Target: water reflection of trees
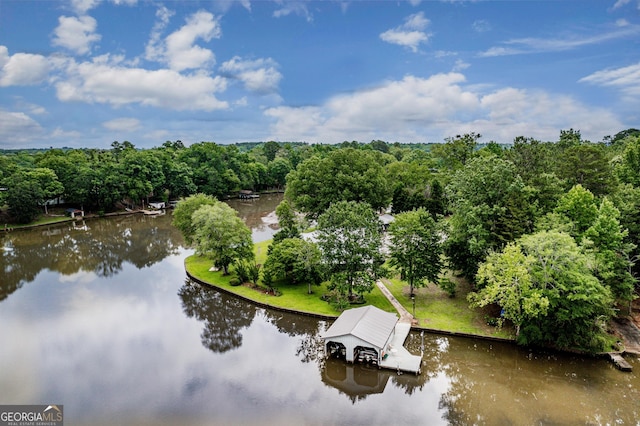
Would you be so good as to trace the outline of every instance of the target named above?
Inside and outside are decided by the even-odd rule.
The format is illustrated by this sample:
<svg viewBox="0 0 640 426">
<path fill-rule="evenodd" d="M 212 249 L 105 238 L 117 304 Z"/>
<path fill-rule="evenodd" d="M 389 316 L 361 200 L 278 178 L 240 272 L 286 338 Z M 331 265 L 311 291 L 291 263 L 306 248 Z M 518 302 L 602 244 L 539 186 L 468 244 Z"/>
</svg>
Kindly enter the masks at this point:
<svg viewBox="0 0 640 426">
<path fill-rule="evenodd" d="M 257 308 L 253 305 L 243 300 L 222 293 L 212 288 L 203 286 L 188 279 L 180 289 L 178 293 L 182 301 L 184 311 L 187 316 L 192 317 L 204 323 L 203 331 L 201 335 L 202 343 L 205 347 L 216 353 L 223 353 L 242 345 L 242 329 L 249 327 L 254 319 Z"/>
<path fill-rule="evenodd" d="M 148 267 L 179 251 L 183 241 L 179 232 L 171 225 L 170 216 L 152 218 L 140 215 L 82 221 L 7 233 L 2 236 L 2 249 L 0 253 L 0 271 L 4 274 L 0 286 L 0 301 L 19 288 L 26 282 L 32 281 L 43 270 L 48 269 L 68 276 L 81 271 L 93 272 L 99 276 L 108 277 L 117 274 L 122 268 L 124 263 L 130 263 L 139 268 Z"/>
</svg>

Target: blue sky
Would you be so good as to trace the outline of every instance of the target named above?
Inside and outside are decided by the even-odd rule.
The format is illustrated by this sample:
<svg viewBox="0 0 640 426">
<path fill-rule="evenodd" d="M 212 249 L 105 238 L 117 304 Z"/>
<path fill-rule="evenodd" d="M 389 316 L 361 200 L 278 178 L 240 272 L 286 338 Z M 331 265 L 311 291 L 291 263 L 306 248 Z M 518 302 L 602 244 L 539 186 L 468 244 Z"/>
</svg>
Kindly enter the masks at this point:
<svg viewBox="0 0 640 426">
<path fill-rule="evenodd" d="M 561 129 L 578 128 L 585 139 L 596 141 L 630 127 L 640 127 L 640 0 L 494 1 L 230 1 L 76 0 L 66 1 L 0 0 L 0 148 L 53 147 L 109 147 L 113 141 L 129 141 L 138 147 L 160 146 L 164 141 L 229 143 L 266 140 L 332 143 L 380 139 L 390 142 L 442 142 L 445 138 L 472 131 L 482 134 L 482 140 L 509 143 L 518 135 L 556 141 Z"/>
</svg>

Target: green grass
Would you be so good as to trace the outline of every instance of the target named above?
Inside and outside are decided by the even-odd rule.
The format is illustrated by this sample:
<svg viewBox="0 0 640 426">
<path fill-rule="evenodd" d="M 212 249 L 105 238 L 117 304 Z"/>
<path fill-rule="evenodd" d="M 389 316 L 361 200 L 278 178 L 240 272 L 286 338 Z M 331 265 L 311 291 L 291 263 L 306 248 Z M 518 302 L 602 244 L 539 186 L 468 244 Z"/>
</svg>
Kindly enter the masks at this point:
<svg viewBox="0 0 640 426">
<path fill-rule="evenodd" d="M 415 302 L 415 316 L 418 320 L 418 325 L 426 328 L 458 333 L 505 338 L 513 338 L 512 331 L 508 328 L 501 329 L 487 325 L 485 319 L 485 312 L 478 309 L 470 309 L 466 298 L 471 286 L 465 281 L 455 277 L 449 277 L 457 283 L 457 290 L 455 298 L 451 298 L 442 290 L 433 283 L 424 288 L 414 289 L 416 295 Z M 411 313 L 413 313 L 413 305 L 409 296 L 410 292 L 408 283 L 396 278 L 383 280 L 396 299 Z"/>
<path fill-rule="evenodd" d="M 27 224 L 12 224 L 7 226 L 15 229 L 22 228 L 26 228 L 41 225 L 58 223 L 67 222 L 73 220 L 69 217 L 65 216 L 48 216 L 42 215 L 35 220 Z"/>
<path fill-rule="evenodd" d="M 416 294 L 415 315 L 419 322 L 419 326 L 431 329 L 457 333 L 505 338 L 513 338 L 513 331 L 508 328 L 501 329 L 487 325 L 485 319 L 485 311 L 478 309 L 470 309 L 466 298 L 471 286 L 461 278 L 449 277 L 458 283 L 456 297 L 452 298 L 434 284 L 415 290 Z M 304 284 L 293 285 L 284 283 L 276 283 L 275 288 L 281 293 L 280 297 L 269 294 L 260 282 L 258 288 L 248 285 L 232 286 L 228 283 L 234 277 L 233 273 L 223 277 L 222 272 L 213 272 L 209 271 L 213 261 L 205 257 L 193 255 L 185 259 L 185 266 L 191 275 L 205 282 L 261 304 L 308 313 L 337 316 L 341 313 L 320 297 L 328 292 L 327 283 L 317 286 L 312 286 L 312 294 L 308 294 L 308 286 Z M 409 285 L 397 278 L 383 280 L 395 298 L 412 314 L 413 305 L 409 295 Z M 391 304 L 378 288 L 374 287 L 373 291 L 365 296 L 366 303 L 388 312 L 396 312 Z M 264 265 L 267 255 L 267 250 L 271 240 L 255 244 L 256 263 Z"/>
<path fill-rule="evenodd" d="M 320 297 L 328 292 L 327 283 L 317 286 L 312 286 L 312 294 L 308 294 L 308 285 L 304 284 L 293 285 L 289 284 L 280 284 L 275 286 L 280 292 L 281 296 L 275 296 L 266 292 L 266 287 L 259 282 L 259 289 L 247 285 L 232 286 L 228 283 L 234 277 L 233 273 L 224 277 L 220 271 L 213 272 L 209 271 L 212 265 L 211 260 L 205 257 L 193 255 L 185 259 L 185 266 L 188 272 L 195 277 L 214 286 L 219 287 L 256 302 L 276 307 L 283 308 L 309 313 L 337 316 L 341 313 Z M 396 312 L 391 304 L 376 286 L 373 291 L 365 296 L 366 303 L 372 305 L 389 312 Z M 256 263 L 263 264 L 266 259 L 268 246 L 272 241 L 266 241 L 255 244 L 254 249 L 256 256 Z"/>
</svg>

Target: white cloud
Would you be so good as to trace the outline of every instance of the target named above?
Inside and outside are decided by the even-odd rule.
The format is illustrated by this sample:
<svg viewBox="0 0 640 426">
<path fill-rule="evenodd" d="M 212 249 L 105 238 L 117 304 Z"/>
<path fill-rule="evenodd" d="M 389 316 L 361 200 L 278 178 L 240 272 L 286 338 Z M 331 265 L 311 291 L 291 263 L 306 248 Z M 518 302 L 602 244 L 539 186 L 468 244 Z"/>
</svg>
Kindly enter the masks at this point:
<svg viewBox="0 0 640 426">
<path fill-rule="evenodd" d="M 156 16 L 157 20 L 154 25 L 151 32 L 150 39 L 145 48 L 145 57 L 149 60 L 163 60 L 164 56 L 164 47 L 161 39 L 162 33 L 168 24 L 170 19 L 175 13 L 174 11 L 170 10 L 164 6 L 160 6 L 156 12 Z"/>
<path fill-rule="evenodd" d="M 640 62 L 629 66 L 613 69 L 600 70 L 579 80 L 581 82 L 593 84 L 608 87 L 612 87 L 621 91 L 626 100 L 637 100 L 640 95 Z"/>
<path fill-rule="evenodd" d="M 199 39 L 209 42 L 213 38 L 219 38 L 221 35 L 221 29 L 218 21 L 214 15 L 205 11 L 199 11 L 188 17 L 186 24 L 165 38 L 164 50 L 160 55 L 172 70 L 179 71 L 190 69 L 198 69 L 215 63 L 215 54 L 210 50 L 194 44 Z"/>
<path fill-rule="evenodd" d="M 97 6 L 101 0 L 71 0 L 71 5 L 74 11 L 80 15 L 84 15 L 90 10 Z"/>
<path fill-rule="evenodd" d="M 613 7 L 612 7 L 614 10 L 624 6 L 625 5 L 631 2 L 631 0 L 617 0 Z"/>
<path fill-rule="evenodd" d="M 59 16 L 59 26 L 54 31 L 53 45 L 62 47 L 80 55 L 86 54 L 90 52 L 92 43 L 99 41 L 101 36 L 95 33 L 97 27 L 97 23 L 95 19 L 89 16 L 85 15 L 86 16 L 74 17 Z"/>
<path fill-rule="evenodd" d="M 502 44 L 510 47 L 500 46 L 494 46 L 483 52 L 479 53 L 479 57 L 487 57 L 535 53 L 564 51 L 573 49 L 588 45 L 598 44 L 617 39 L 631 37 L 640 34 L 640 26 L 630 25 L 626 26 L 616 26 L 614 30 L 598 34 L 587 36 L 580 36 L 576 35 L 565 38 L 551 38 L 547 39 L 531 37 L 508 40 Z"/>
<path fill-rule="evenodd" d="M 78 63 L 71 61 L 66 65 L 65 78 L 55 83 L 58 99 L 62 101 L 79 101 L 91 103 L 103 103 L 119 106 L 130 104 L 138 104 L 176 110 L 202 110 L 209 111 L 228 108 L 227 102 L 218 100 L 214 94 L 226 90 L 226 80 L 221 77 L 212 77 L 203 72 L 190 75 L 183 75 L 173 70 L 164 69 L 150 70 L 123 66 L 119 60 L 106 55 L 96 58 L 91 62 Z"/>
<path fill-rule="evenodd" d="M 251 60 L 244 60 L 236 55 L 230 60 L 223 63 L 220 68 L 221 72 L 239 80 L 243 82 L 246 89 L 250 91 L 264 94 L 275 92 L 282 77 L 281 73 L 277 69 L 278 64 L 270 58 Z"/>
<path fill-rule="evenodd" d="M 278 4 L 282 6 L 280 8 L 273 12 L 273 16 L 277 18 L 293 14 L 304 17 L 308 22 L 313 22 L 313 15 L 309 11 L 307 6 L 307 2 L 298 0 L 276 0 L 277 5 Z"/>
<path fill-rule="evenodd" d="M 109 130 L 116 131 L 132 131 L 136 130 L 140 128 L 140 120 L 133 118 L 117 118 L 102 123 L 102 126 Z"/>
<path fill-rule="evenodd" d="M 269 137 L 275 140 L 302 140 L 310 142 L 336 143 L 345 140 L 365 141 L 378 138 L 390 141 L 409 142 L 413 141 L 436 142 L 453 135 L 473 131 L 483 134 L 487 141 L 494 139 L 500 142 L 511 142 L 514 137 L 521 135 L 534 137 L 544 140 L 555 140 L 561 129 L 573 127 L 582 131 L 586 138 L 597 140 L 606 134 L 623 127 L 612 113 L 603 109 L 586 106 L 569 97 L 554 95 L 542 92 L 509 88 L 487 91 L 485 86 L 465 86 L 465 76 L 459 73 L 433 75 L 427 79 L 409 76 L 397 81 L 389 81 L 376 88 L 331 98 L 322 105 L 295 108 L 282 106 L 265 110 L 265 115 L 274 120 Z"/>
<path fill-rule="evenodd" d="M 397 44 L 408 48 L 415 52 L 417 52 L 419 44 L 429 41 L 430 34 L 424 32 L 430 22 L 426 17 L 425 19 L 423 12 L 419 12 L 405 18 L 405 23 L 394 29 L 388 30 L 380 34 L 380 38 L 384 41 L 393 44 Z"/>
<path fill-rule="evenodd" d="M 81 137 L 82 135 L 79 131 L 71 130 L 64 130 L 60 127 L 57 127 L 51 132 L 50 137 L 53 138 L 76 139 Z"/>
<path fill-rule="evenodd" d="M 476 32 L 481 33 L 489 31 L 492 29 L 491 25 L 488 21 L 484 20 L 480 19 L 482 20 L 477 20 L 473 22 L 472 27 Z"/>
<path fill-rule="evenodd" d="M 40 55 L 24 53 L 19 53 L 9 56 L 8 50 L 6 46 L 0 46 L 0 87 L 14 86 L 19 85 L 31 85 L 40 83 L 46 78 L 49 70 L 49 63 L 46 57 Z"/>
<path fill-rule="evenodd" d="M 210 50 L 194 44 L 199 39 L 209 42 L 213 38 L 219 38 L 221 34 L 221 27 L 216 17 L 211 13 L 204 11 L 198 11 L 187 18 L 186 24 L 176 31 L 167 36 L 165 40 L 161 40 L 161 36 L 174 12 L 161 5 L 156 14 L 157 20 L 152 30 L 149 42 L 146 46 L 145 57 L 150 60 L 154 60 L 169 64 L 170 68 L 176 71 L 181 71 L 189 69 L 197 69 L 215 64 L 215 54 Z"/>
<path fill-rule="evenodd" d="M 41 126 L 34 120 L 26 114 L 21 112 L 13 112 L 0 110 L 0 144 L 5 144 L 8 146 L 13 146 L 17 143 L 27 142 L 31 140 L 42 132 Z"/>
<path fill-rule="evenodd" d="M 455 72 L 461 71 L 468 68 L 471 65 L 461 59 L 457 59 L 454 65 L 453 70 Z"/>
</svg>

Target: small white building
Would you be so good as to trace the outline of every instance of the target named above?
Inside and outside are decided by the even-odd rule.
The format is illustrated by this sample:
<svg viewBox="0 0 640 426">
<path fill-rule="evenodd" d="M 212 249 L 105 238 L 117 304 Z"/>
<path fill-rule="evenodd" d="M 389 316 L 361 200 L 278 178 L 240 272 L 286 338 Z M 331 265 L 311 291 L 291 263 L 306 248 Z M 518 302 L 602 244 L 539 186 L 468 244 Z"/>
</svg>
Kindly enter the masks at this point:
<svg viewBox="0 0 640 426">
<path fill-rule="evenodd" d="M 342 357 L 348 362 L 362 361 L 374 363 L 380 365 L 388 350 L 395 333 L 395 327 L 398 319 L 395 314 L 386 312 L 373 306 L 365 306 L 344 311 L 338 318 L 321 336 L 325 342 L 325 350 L 327 354 Z"/>
</svg>

